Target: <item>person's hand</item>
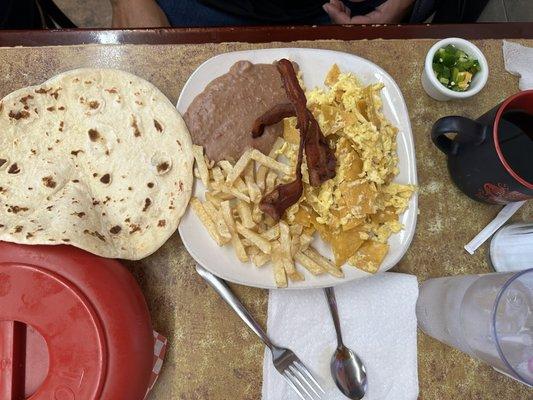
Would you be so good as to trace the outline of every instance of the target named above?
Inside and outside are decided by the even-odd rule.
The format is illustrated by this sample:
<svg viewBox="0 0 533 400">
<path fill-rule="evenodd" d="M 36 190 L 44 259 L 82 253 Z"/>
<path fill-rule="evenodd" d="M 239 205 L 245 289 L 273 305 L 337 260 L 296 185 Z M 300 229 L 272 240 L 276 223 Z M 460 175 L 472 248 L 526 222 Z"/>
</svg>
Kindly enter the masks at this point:
<svg viewBox="0 0 533 400">
<path fill-rule="evenodd" d="M 323 8 L 329 15 L 333 23 L 340 24 L 375 24 L 396 23 L 400 22 L 407 13 L 414 0 L 388 0 L 379 6 L 373 11 L 365 15 L 362 15 L 351 17 L 351 10 L 340 0 L 330 0 L 329 3 L 324 4 Z M 353 2 L 360 2 L 365 0 L 349 0 Z"/>
<path fill-rule="evenodd" d="M 170 26 L 169 22 L 165 14 L 156 2 L 155 0 L 110 0 L 112 7 L 112 28 L 137 28 L 160 27 L 166 27 Z"/>
</svg>

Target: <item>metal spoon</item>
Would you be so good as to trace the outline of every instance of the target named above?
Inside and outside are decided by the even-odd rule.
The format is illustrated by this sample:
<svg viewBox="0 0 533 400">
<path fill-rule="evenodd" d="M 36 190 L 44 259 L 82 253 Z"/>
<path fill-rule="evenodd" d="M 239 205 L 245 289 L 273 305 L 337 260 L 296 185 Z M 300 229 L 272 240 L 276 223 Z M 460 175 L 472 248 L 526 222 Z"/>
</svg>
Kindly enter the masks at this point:
<svg viewBox="0 0 533 400">
<path fill-rule="evenodd" d="M 336 350 L 332 357 L 330 368 L 332 376 L 338 388 L 344 395 L 350 399 L 358 400 L 363 398 L 367 390 L 367 378 L 365 366 L 358 356 L 351 350 L 345 346 L 343 342 L 335 294 L 333 288 L 325 288 L 325 293 L 334 323 L 337 336 L 338 345 Z"/>
</svg>

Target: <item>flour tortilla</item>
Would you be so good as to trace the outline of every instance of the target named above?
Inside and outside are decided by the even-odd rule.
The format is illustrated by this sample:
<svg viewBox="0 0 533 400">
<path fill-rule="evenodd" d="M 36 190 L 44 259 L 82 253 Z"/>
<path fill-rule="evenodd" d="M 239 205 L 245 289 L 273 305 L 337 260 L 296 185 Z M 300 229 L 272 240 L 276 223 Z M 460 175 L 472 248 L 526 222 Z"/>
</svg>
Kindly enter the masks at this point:
<svg viewBox="0 0 533 400">
<path fill-rule="evenodd" d="M 63 73 L 37 86 L 23 88 L 8 95 L 0 102 L 0 240 L 26 244 L 70 244 L 101 256 L 136 260 L 152 254 L 174 233 L 190 199 L 193 180 L 192 170 L 193 160 L 191 140 L 184 121 L 173 105 L 155 86 L 136 76 L 119 70 L 103 69 L 79 69 Z"/>
</svg>

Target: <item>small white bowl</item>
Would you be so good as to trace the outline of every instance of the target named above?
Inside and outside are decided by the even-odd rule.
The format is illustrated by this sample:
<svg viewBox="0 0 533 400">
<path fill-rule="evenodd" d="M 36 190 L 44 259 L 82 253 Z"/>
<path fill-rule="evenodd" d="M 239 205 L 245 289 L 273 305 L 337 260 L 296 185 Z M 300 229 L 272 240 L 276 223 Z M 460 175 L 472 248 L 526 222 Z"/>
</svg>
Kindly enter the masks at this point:
<svg viewBox="0 0 533 400">
<path fill-rule="evenodd" d="M 454 99 L 464 99 L 472 96 L 478 93 L 486 84 L 488 77 L 489 69 L 487 61 L 480 49 L 472 43 L 466 40 L 459 38 L 448 38 L 438 42 L 433 45 L 427 54 L 425 61 L 425 65 L 422 77 L 422 84 L 428 95 L 437 100 L 442 101 L 446 101 Z M 434 56 L 438 49 L 443 48 L 449 44 L 452 44 L 470 56 L 476 58 L 480 64 L 481 70 L 475 74 L 467 90 L 463 92 L 454 91 L 448 88 L 438 81 L 432 66 Z"/>
</svg>

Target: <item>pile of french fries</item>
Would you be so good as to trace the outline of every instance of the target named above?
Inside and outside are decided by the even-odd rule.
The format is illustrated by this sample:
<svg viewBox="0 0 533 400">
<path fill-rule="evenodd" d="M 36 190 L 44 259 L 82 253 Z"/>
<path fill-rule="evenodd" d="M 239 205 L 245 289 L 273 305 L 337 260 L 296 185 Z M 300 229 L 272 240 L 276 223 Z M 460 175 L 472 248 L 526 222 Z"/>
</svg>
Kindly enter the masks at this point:
<svg viewBox="0 0 533 400">
<path fill-rule="evenodd" d="M 196 163 L 194 171 L 196 177 L 201 180 L 206 189 L 204 201 L 194 196 L 191 201 L 191 207 L 216 243 L 220 246 L 231 244 L 239 260 L 243 263 L 251 262 L 257 267 L 272 265 L 275 283 L 279 287 L 287 287 L 289 278 L 293 282 L 305 280 L 304 275 L 297 269 L 301 266 L 314 275 L 329 274 L 338 278 L 344 278 L 342 270 L 318 252 L 311 244 L 313 239 L 314 229 L 286 220 L 275 221 L 260 210 L 259 203 L 262 197 L 280 183 L 285 183 L 294 179 L 295 167 L 278 160 L 278 149 L 287 144 L 284 139 L 278 138 L 269 154 L 266 155 L 255 149 L 247 150 L 234 165 L 225 159 L 215 164 L 205 158 L 202 146 L 192 146 Z"/>
</svg>

